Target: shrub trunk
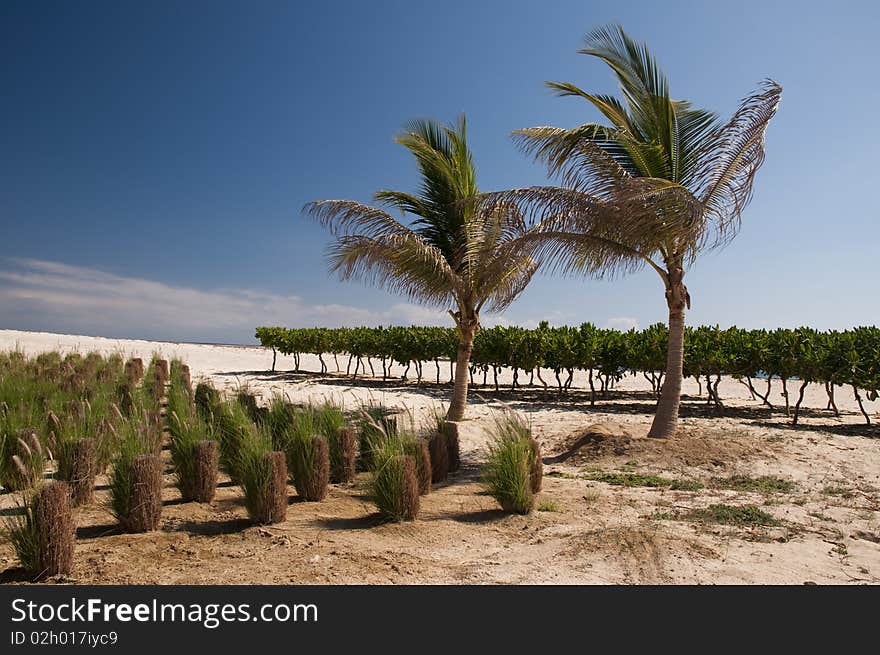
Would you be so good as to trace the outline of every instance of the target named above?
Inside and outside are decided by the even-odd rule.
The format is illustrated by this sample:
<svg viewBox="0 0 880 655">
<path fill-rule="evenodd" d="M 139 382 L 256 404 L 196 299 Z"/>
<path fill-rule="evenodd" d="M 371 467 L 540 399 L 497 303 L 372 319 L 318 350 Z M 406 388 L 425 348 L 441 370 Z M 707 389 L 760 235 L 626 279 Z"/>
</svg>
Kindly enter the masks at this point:
<svg viewBox="0 0 880 655">
<path fill-rule="evenodd" d="M 402 475 L 402 507 L 403 511 L 402 516 L 403 520 L 414 520 L 418 515 L 420 509 L 419 484 L 416 461 L 412 456 L 404 456 L 403 460 Z"/>
<path fill-rule="evenodd" d="M 446 436 L 442 433 L 437 431 L 428 442 L 432 473 L 432 483 L 437 483 L 445 481 L 448 477 L 449 463 L 449 459 Z"/>
<path fill-rule="evenodd" d="M 531 490 L 533 494 L 541 491 L 543 475 L 543 465 L 540 445 L 536 439 L 530 437 L 529 442 L 531 450 L 530 481 Z"/>
<path fill-rule="evenodd" d="M 448 455 L 448 470 L 450 473 L 459 471 L 460 465 L 459 425 L 459 423 L 447 420 L 444 423 L 443 429 L 446 439 Z"/>
<path fill-rule="evenodd" d="M 354 479 L 357 454 L 357 439 L 353 429 L 345 427 L 339 429 L 333 442 L 333 451 L 331 459 L 332 464 L 330 472 L 330 480 L 334 483 L 348 483 Z"/>
<path fill-rule="evenodd" d="M 416 443 L 416 452 L 414 455 L 416 462 L 419 494 L 424 495 L 430 493 L 433 475 L 432 464 L 428 442 L 420 438 Z"/>
<path fill-rule="evenodd" d="M 94 500 L 94 487 L 97 470 L 97 441 L 89 437 L 75 441 L 66 446 L 60 454 L 58 473 L 59 478 L 66 481 L 70 484 L 73 504 L 77 506 L 89 504 Z"/>
<path fill-rule="evenodd" d="M 277 450 L 264 455 L 269 471 L 268 480 L 259 495 L 251 516 L 252 521 L 258 524 L 271 524 L 283 522 L 286 518 L 286 513 L 288 504 L 287 487 L 287 466 L 285 453 Z"/>
<path fill-rule="evenodd" d="M 326 496 L 328 488 L 330 466 L 328 442 L 323 437 L 313 436 L 311 444 L 312 455 L 311 460 L 311 467 L 301 472 L 294 481 L 299 494 L 305 501 L 317 502 L 323 500 Z"/>
<path fill-rule="evenodd" d="M 180 367 L 180 371 L 183 383 L 185 388 L 190 394 L 192 397 L 192 389 L 191 374 L 189 366 L 183 363 Z"/>
<path fill-rule="evenodd" d="M 158 455 L 151 454 L 139 456 L 132 461 L 130 472 L 131 487 L 130 491 L 131 499 L 129 515 L 120 520 L 122 527 L 125 531 L 135 533 L 152 531 L 158 528 L 162 507 L 162 463 Z"/>
<path fill-rule="evenodd" d="M 53 481 L 42 486 L 36 498 L 34 515 L 37 533 L 37 545 L 39 556 L 39 571 L 31 572 L 41 577 L 70 573 L 72 569 L 75 532 L 72 508 L 71 488 L 67 483 L 60 481 Z"/>
<path fill-rule="evenodd" d="M 192 500 L 201 503 L 210 503 L 215 496 L 218 473 L 219 457 L 217 441 L 212 440 L 201 440 L 195 446 L 195 461 Z"/>
</svg>

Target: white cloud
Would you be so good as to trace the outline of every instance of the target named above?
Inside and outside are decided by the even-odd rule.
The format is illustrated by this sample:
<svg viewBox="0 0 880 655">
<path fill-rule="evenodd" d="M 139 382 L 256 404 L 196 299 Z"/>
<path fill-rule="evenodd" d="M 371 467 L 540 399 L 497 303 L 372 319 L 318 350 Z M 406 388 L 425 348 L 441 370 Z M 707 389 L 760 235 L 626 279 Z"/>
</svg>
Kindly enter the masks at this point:
<svg viewBox="0 0 880 655">
<path fill-rule="evenodd" d="M 628 317 L 614 317 L 607 320 L 604 327 L 607 329 L 614 329 L 622 331 L 627 331 L 633 328 L 638 329 L 639 327 L 638 321 L 634 318 Z"/>
<path fill-rule="evenodd" d="M 339 304 L 312 304 L 295 295 L 283 295 L 248 289 L 228 289 L 206 290 L 171 285 L 160 282 L 111 274 L 92 269 L 33 259 L 11 259 L 14 269 L 0 269 L 0 315 L 5 327 L 59 331 L 77 331 L 88 334 L 188 340 L 244 342 L 253 340 L 253 329 L 258 325 L 313 326 L 340 326 L 394 324 L 449 324 L 449 317 L 442 311 L 405 303 L 396 303 L 380 311 Z"/>
</svg>

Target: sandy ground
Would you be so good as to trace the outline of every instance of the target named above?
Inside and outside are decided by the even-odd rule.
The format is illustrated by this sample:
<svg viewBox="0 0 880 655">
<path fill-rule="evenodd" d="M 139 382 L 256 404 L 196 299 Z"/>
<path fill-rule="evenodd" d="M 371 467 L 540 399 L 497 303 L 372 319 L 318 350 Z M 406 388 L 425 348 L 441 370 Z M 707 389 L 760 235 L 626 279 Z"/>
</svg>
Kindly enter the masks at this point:
<svg viewBox="0 0 880 655">
<path fill-rule="evenodd" d="M 685 382 L 681 430 L 667 442 L 645 439 L 655 401 L 644 378 L 628 377 L 591 409 L 582 374 L 563 399 L 537 387 L 497 392 L 477 385 L 462 436 L 463 470 L 423 499 L 420 519 L 411 524 L 381 524 L 366 494 L 364 475 L 352 486 L 332 486 L 328 499 L 320 503 L 299 502 L 292 489 L 287 522 L 269 527 L 250 527 L 238 488 L 223 483 L 213 504 L 181 503 L 171 475 L 166 476 L 165 505 L 160 532 L 142 535 L 119 534 L 106 507 L 106 486 L 99 486 L 97 504 L 79 511 L 75 568 L 68 582 L 125 584 L 364 583 L 634 583 L 645 584 L 806 583 L 880 583 L 880 431 L 865 425 L 849 390 L 837 388 L 840 418 L 825 410 L 824 389 L 809 387 L 801 427 L 789 427 L 776 381 L 770 409 L 751 399 L 745 386 L 728 378 L 718 387 L 726 408 L 720 413 L 698 397 L 694 380 Z M 0 330 L 0 349 L 18 348 L 32 355 L 45 350 L 118 352 L 147 358 L 156 352 L 188 361 L 194 374 L 231 390 L 245 383 L 264 398 L 279 390 L 295 400 L 335 398 L 351 408 L 369 400 L 410 409 L 418 420 L 448 397 L 448 385 L 345 377 L 329 357 L 330 374 L 292 373 L 292 358 L 278 356 L 278 373 L 268 373 L 273 355 L 261 348 L 133 341 Z M 503 404 L 527 415 L 544 450 L 546 475 L 537 510 L 528 516 L 505 516 L 479 484 L 479 469 L 493 416 Z M 741 527 L 696 520 L 688 513 L 715 504 L 756 505 L 779 521 L 773 527 Z M 697 491 L 639 486 L 619 486 L 583 479 L 593 473 L 618 471 L 703 483 Z M 719 480 L 735 475 L 773 475 L 795 483 L 787 492 L 732 490 Z M 22 580 L 10 546 L 0 538 L 0 582 Z M 0 514 L 15 512 L 14 495 L 0 495 Z M 321 370 L 317 358 L 304 357 L 300 366 L 307 371 Z M 865 403 L 876 424 L 880 403 Z M 432 381 L 436 373 L 432 363 L 424 371 Z M 445 364 L 440 379 L 449 380 Z M 509 371 L 501 379 L 510 385 Z"/>
</svg>

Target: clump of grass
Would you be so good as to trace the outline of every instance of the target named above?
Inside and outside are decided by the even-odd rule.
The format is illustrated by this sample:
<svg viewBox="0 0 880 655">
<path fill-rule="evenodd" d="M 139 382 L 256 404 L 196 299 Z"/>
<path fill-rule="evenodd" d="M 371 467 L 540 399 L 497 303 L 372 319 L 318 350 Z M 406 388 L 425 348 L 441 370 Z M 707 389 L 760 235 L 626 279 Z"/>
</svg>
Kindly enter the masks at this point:
<svg viewBox="0 0 880 655">
<path fill-rule="evenodd" d="M 555 501 L 548 499 L 543 499 L 537 503 L 536 508 L 537 511 L 559 513 L 563 511 L 560 505 L 558 505 Z"/>
<path fill-rule="evenodd" d="M 142 532 L 157 528 L 161 507 L 162 469 L 155 442 L 149 432 L 150 428 L 141 422 L 127 421 L 122 426 L 118 451 L 112 463 L 112 470 L 109 481 L 110 493 L 110 509 L 125 531 L 134 532 Z"/>
<path fill-rule="evenodd" d="M 60 444 L 57 457 L 58 465 L 56 478 L 66 481 L 70 484 L 73 504 L 77 506 L 91 503 L 94 497 L 94 487 L 98 464 L 97 459 L 97 443 L 95 439 L 87 438 L 72 440 L 67 440 Z"/>
<path fill-rule="evenodd" d="M 241 386 L 236 390 L 235 398 L 239 404 L 243 407 L 252 421 L 258 423 L 262 421 L 264 417 L 264 413 L 258 405 L 256 396 L 246 384 Z"/>
<path fill-rule="evenodd" d="M 199 382 L 196 386 L 194 393 L 194 403 L 201 418 L 206 422 L 210 422 L 213 416 L 217 411 L 221 404 L 221 397 L 219 392 L 214 386 L 207 382 Z"/>
<path fill-rule="evenodd" d="M 288 501 L 287 496 L 287 470 L 285 453 L 278 451 L 273 451 L 271 437 L 265 429 L 250 434 L 243 440 L 239 453 L 240 460 L 237 466 L 241 485 L 244 491 L 246 508 L 252 521 L 258 524 L 269 524 L 285 521 Z"/>
<path fill-rule="evenodd" d="M 844 498 L 847 499 L 853 498 L 855 495 L 854 491 L 850 488 L 842 485 L 828 485 L 823 488 L 822 493 L 826 495 Z"/>
<path fill-rule="evenodd" d="M 145 373 L 144 382 L 142 387 L 146 394 L 156 403 L 165 395 L 165 387 L 170 377 L 169 365 L 167 360 L 163 359 L 158 355 L 154 355 Z"/>
<path fill-rule="evenodd" d="M 11 515 L 6 519 L 2 535 L 11 545 L 22 567 L 30 574 L 36 576 L 41 569 L 38 531 L 36 520 L 36 497 L 35 496 L 23 502 L 16 500 L 18 513 Z"/>
<path fill-rule="evenodd" d="M 795 482 L 773 475 L 760 476 L 756 478 L 746 475 L 733 475 L 726 478 L 712 478 L 712 484 L 721 488 L 734 490 L 767 493 L 788 493 L 794 490 L 795 486 Z"/>
<path fill-rule="evenodd" d="M 777 526 L 781 524 L 779 520 L 754 505 L 734 506 L 723 504 L 714 504 L 704 508 L 695 509 L 688 512 L 687 517 L 693 520 L 739 526 L 751 525 L 756 526 Z"/>
<path fill-rule="evenodd" d="M 241 460 L 241 449 L 247 440 L 253 438 L 256 431 L 256 427 L 247 414 L 245 409 L 237 401 L 225 401 L 214 408 L 209 425 L 218 442 L 220 465 L 234 483 L 238 483 L 241 479 L 237 468 Z"/>
<path fill-rule="evenodd" d="M 331 423 L 324 415 L 334 410 L 310 406 L 294 413 L 288 434 L 289 438 L 286 449 L 288 469 L 298 494 L 307 501 L 321 501 L 326 495 L 330 468 L 329 447 L 326 439 L 321 433 L 325 422 Z"/>
<path fill-rule="evenodd" d="M 210 438 L 214 435 L 196 410 L 188 378 L 188 370 L 177 359 L 171 362 L 171 384 L 168 390 L 168 428 L 170 435 L 170 452 L 175 471 L 176 483 L 184 501 L 209 502 L 214 498 L 219 455 L 216 442 Z"/>
<path fill-rule="evenodd" d="M 416 462 L 412 456 L 407 455 L 403 441 L 390 439 L 380 443 L 372 452 L 374 468 L 370 488 L 372 498 L 382 516 L 392 521 L 410 521 L 416 519 L 420 510 L 418 476 Z"/>
<path fill-rule="evenodd" d="M 710 523 L 729 525 L 740 527 L 747 526 L 759 526 L 770 527 L 782 525 L 781 521 L 754 505 L 734 506 L 723 504 L 713 504 L 705 508 L 696 508 L 684 513 L 677 513 L 667 512 L 654 514 L 653 518 L 660 520 L 676 520 L 680 519 Z"/>
<path fill-rule="evenodd" d="M 190 369 L 182 360 L 176 358 L 171 360 L 170 365 L 170 379 L 172 383 L 182 387 L 191 397 L 193 390 Z"/>
<path fill-rule="evenodd" d="M 699 482 L 679 479 L 672 479 L 654 475 L 622 472 L 596 472 L 569 477 L 580 479 L 602 482 L 616 486 L 637 487 L 668 488 L 674 490 L 685 490 L 692 491 L 702 489 L 703 485 Z"/>
<path fill-rule="evenodd" d="M 329 460 L 330 480 L 337 483 L 350 482 L 354 478 L 357 454 L 357 443 L 354 431 L 346 425 L 346 417 L 343 407 L 328 401 L 315 407 L 316 423 L 319 432 L 327 442 L 329 449 Z"/>
<path fill-rule="evenodd" d="M 489 445 L 489 456 L 483 470 L 483 476 L 489 492 L 499 503 L 505 511 L 525 514 L 530 512 L 534 505 L 534 494 L 532 490 L 532 474 L 534 453 L 531 442 L 531 432 L 528 426 L 522 419 L 511 412 L 505 412 L 496 418 L 493 438 Z"/>
<path fill-rule="evenodd" d="M 0 437 L 0 456 L 2 456 L 2 465 L 0 465 L 0 481 L 5 488 L 15 491 L 34 487 L 42 478 L 46 465 L 47 455 L 35 429 L 31 428 L 24 428 L 13 431 L 6 428 Z"/>
<path fill-rule="evenodd" d="M 286 451 L 290 437 L 290 428 L 295 418 L 296 410 L 295 406 L 283 395 L 276 393 L 271 397 L 266 411 L 263 417 L 262 424 L 268 432 L 272 441 L 274 449 L 278 451 Z"/>
<path fill-rule="evenodd" d="M 10 542 L 23 568 L 36 579 L 61 574 L 69 574 L 72 568 L 75 526 L 72 513 L 71 490 L 65 482 L 53 481 L 42 485 L 31 497 L 20 504 L 20 513 L 7 519 L 3 533 Z"/>
<path fill-rule="evenodd" d="M 398 424 L 397 417 L 393 415 L 387 407 L 371 403 L 360 408 L 360 418 L 358 422 L 359 436 L 359 459 L 360 467 L 364 470 L 371 470 L 373 465 L 373 452 L 382 448 L 384 441 L 398 433 Z"/>
<path fill-rule="evenodd" d="M 213 498 L 212 479 L 216 485 L 217 463 L 218 458 L 216 442 L 211 439 L 207 426 L 194 414 L 182 419 L 173 412 L 169 419 L 169 426 L 174 425 L 173 429 L 169 428 L 170 436 L 169 448 L 175 472 L 175 482 L 184 501 L 209 502 Z M 200 457 L 199 445 L 203 443 L 215 444 L 201 447 L 205 450 Z"/>
</svg>

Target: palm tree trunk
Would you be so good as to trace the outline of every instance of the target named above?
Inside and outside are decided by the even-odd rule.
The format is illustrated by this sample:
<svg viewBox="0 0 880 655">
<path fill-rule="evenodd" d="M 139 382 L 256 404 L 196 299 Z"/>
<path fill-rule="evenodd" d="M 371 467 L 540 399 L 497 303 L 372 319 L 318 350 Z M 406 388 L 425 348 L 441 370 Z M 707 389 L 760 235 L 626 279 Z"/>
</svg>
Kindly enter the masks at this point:
<svg viewBox="0 0 880 655">
<path fill-rule="evenodd" d="M 460 333 L 455 371 L 455 378 L 453 392 L 446 418 L 450 421 L 458 421 L 463 419 L 466 407 L 469 383 L 470 361 L 473 345 L 475 329 L 466 327 L 460 329 Z"/>
<path fill-rule="evenodd" d="M 670 267 L 666 294 L 669 311 L 669 329 L 666 374 L 654 419 L 648 436 L 655 438 L 668 438 L 674 435 L 677 427 L 681 394 L 683 371 L 685 308 L 690 306 L 690 299 L 683 281 L 683 271 L 680 266 Z"/>
</svg>

